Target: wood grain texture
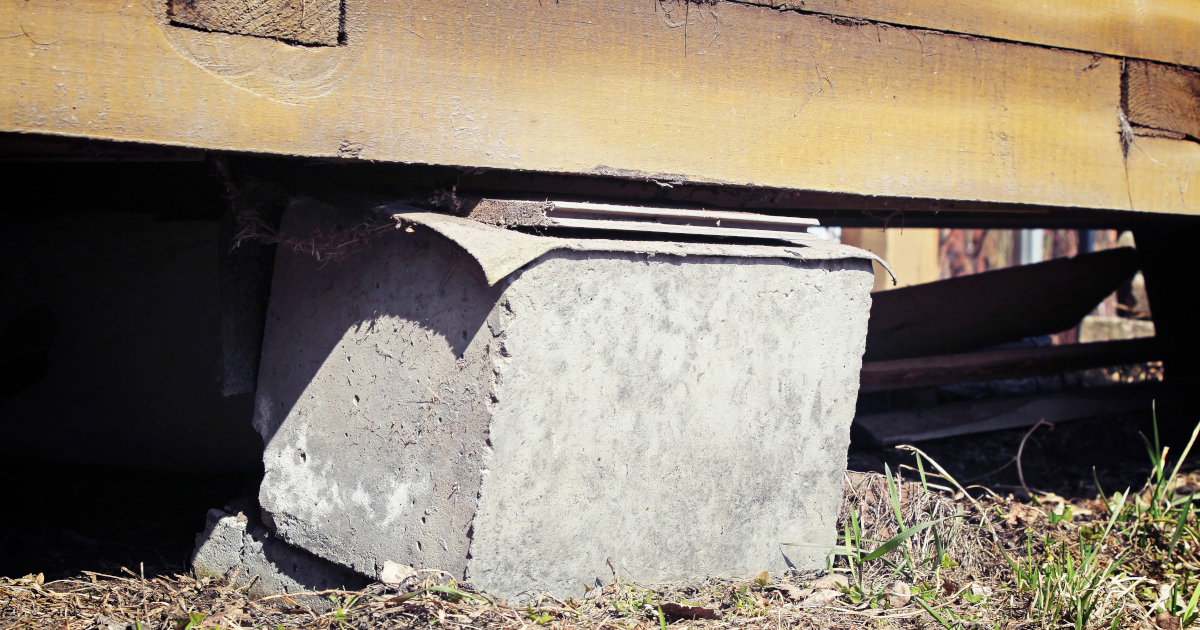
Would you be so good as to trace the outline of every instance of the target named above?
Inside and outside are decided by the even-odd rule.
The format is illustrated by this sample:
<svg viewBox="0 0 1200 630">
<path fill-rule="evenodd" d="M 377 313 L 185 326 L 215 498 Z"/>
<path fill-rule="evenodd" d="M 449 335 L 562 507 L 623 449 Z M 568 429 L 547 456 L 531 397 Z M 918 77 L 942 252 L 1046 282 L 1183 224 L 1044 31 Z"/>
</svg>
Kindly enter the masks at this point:
<svg viewBox="0 0 1200 630">
<path fill-rule="evenodd" d="M 746 0 L 751 3 L 944 31 L 1115 56 L 1140 58 L 1190 66 L 1200 66 L 1200 8 L 1194 0 L 958 0 Z"/>
<path fill-rule="evenodd" d="M 1128 162 L 1128 177 L 1130 188 L 1130 197 L 1133 207 L 1140 209 L 1153 209 L 1158 212 L 1181 214 L 1200 214 L 1200 142 L 1147 137 L 1136 137 L 1129 151 Z"/>
<path fill-rule="evenodd" d="M 638 0 L 466 2 L 345 0 L 346 42 L 336 47 L 298 47 L 272 40 L 170 26 L 164 3 L 119 3 L 108 0 L 33 0 L 0 6 L 0 92 L 0 130 L 64 134 L 242 151 L 515 169 L 554 173 L 596 173 L 837 193 L 1120 209 L 1161 210 L 1154 195 L 1131 195 L 1119 135 L 1120 63 L 1111 58 L 883 26 L 864 28 L 814 16 L 728 2 L 696 8 Z M 1170 184 L 1194 165 L 1183 154 L 1174 169 L 1154 176 Z"/>
<path fill-rule="evenodd" d="M 1123 107 L 1130 124 L 1181 134 L 1200 141 L 1200 71 L 1131 59 L 1126 65 L 1123 76 Z"/>
<path fill-rule="evenodd" d="M 172 22 L 198 28 L 204 30 L 272 38 L 306 44 L 337 45 L 340 31 L 341 17 L 341 0 L 168 0 L 169 12 Z"/>
</svg>

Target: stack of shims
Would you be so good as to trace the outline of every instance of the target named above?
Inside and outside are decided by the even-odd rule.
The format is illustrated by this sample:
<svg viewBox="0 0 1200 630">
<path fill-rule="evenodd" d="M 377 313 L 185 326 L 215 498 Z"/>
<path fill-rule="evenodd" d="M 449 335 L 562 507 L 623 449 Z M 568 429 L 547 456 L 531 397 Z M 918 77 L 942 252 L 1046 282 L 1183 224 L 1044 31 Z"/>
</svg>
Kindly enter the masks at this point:
<svg viewBox="0 0 1200 630">
<path fill-rule="evenodd" d="M 819 225 L 817 219 L 774 216 L 734 212 L 626 206 L 580 202 L 549 201 L 545 202 L 483 199 L 474 204 L 467 217 L 490 224 L 510 227 L 550 227 L 627 232 L 643 232 L 708 237 L 726 237 L 799 240 L 816 238 L 807 234 L 807 227 Z"/>
</svg>

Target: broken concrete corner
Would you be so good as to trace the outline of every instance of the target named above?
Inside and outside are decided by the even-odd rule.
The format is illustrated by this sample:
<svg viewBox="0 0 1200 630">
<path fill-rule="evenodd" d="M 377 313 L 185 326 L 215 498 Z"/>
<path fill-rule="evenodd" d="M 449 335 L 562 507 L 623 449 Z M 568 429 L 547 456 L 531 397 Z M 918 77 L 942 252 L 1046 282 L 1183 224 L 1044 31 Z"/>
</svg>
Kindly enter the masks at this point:
<svg viewBox="0 0 1200 630">
<path fill-rule="evenodd" d="M 610 561 L 627 580 L 664 581 L 695 575 L 823 567 L 826 548 L 833 545 L 873 280 L 869 255 L 853 248 L 544 238 L 520 234 L 457 217 L 412 217 L 413 230 L 395 230 L 347 260 L 329 265 L 281 248 L 277 258 L 259 377 L 255 422 L 265 441 L 265 474 L 259 497 L 265 517 L 280 540 L 373 579 L 391 564 L 445 570 L 503 598 L 532 590 L 567 596 L 611 575 Z M 284 219 L 284 231 L 321 226 L 325 209 L 297 203 Z"/>
<path fill-rule="evenodd" d="M 233 588 L 248 588 L 251 596 L 258 598 L 275 595 L 301 593 L 332 589 L 356 589 L 365 586 L 367 579 L 351 571 L 299 549 L 294 548 L 273 536 L 258 519 L 241 511 L 235 513 L 214 509 L 209 511 L 205 529 L 197 538 L 192 560 L 193 569 L 197 577 L 229 577 Z"/>
</svg>

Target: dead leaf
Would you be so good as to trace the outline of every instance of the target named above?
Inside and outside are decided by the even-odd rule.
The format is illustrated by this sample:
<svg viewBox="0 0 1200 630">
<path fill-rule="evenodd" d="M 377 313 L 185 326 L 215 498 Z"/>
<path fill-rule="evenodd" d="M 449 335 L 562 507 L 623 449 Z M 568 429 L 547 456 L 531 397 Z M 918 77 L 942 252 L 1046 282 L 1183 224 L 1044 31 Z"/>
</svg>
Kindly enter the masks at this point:
<svg viewBox="0 0 1200 630">
<path fill-rule="evenodd" d="M 891 608 L 901 608 L 909 604 L 911 600 L 911 590 L 908 584 L 897 579 L 890 587 L 888 600 Z"/>
<path fill-rule="evenodd" d="M 780 584 L 773 587 L 789 599 L 794 601 L 798 601 L 802 600 L 811 594 L 814 589 L 808 588 L 803 589 L 795 586 L 784 584 Z"/>
<path fill-rule="evenodd" d="M 816 580 L 812 585 L 812 589 L 815 591 L 828 589 L 849 588 L 849 582 L 847 576 L 840 574 L 831 574 Z"/>
<path fill-rule="evenodd" d="M 1009 508 L 1009 513 L 1006 518 L 1006 523 L 1010 526 L 1021 526 L 1033 523 L 1045 517 L 1044 514 L 1039 510 L 1031 506 L 1019 503 L 1012 503 Z"/>
<path fill-rule="evenodd" d="M 830 605 L 843 595 L 841 592 L 829 589 L 815 591 L 812 595 L 808 596 L 800 605 L 804 607 L 825 607 Z"/>
<path fill-rule="evenodd" d="M 951 595 L 959 590 L 958 584 L 948 577 L 943 580 L 942 587 L 944 595 Z"/>
<path fill-rule="evenodd" d="M 1164 611 L 1160 611 L 1155 618 L 1155 622 L 1158 627 L 1163 630 L 1180 630 L 1181 626 L 1179 619 Z"/>
<path fill-rule="evenodd" d="M 664 615 L 678 618 L 697 619 L 710 619 L 715 620 L 720 619 L 717 611 L 708 608 L 670 603 L 664 603 L 660 605 Z"/>
</svg>

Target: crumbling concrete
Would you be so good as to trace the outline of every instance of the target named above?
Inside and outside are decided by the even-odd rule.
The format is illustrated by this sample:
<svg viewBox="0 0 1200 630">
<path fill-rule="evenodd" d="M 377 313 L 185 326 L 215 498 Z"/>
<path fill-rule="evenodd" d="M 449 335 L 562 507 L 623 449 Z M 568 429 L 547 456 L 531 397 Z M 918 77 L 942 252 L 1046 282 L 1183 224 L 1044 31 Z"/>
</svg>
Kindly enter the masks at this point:
<svg viewBox="0 0 1200 630">
<path fill-rule="evenodd" d="M 828 244 L 778 246 L 590 241 L 557 244 L 452 217 L 416 219 L 427 223 L 385 236 L 350 260 L 330 265 L 281 249 L 276 264 L 257 394 L 255 426 L 264 436 L 266 473 L 259 497 L 269 524 L 281 539 L 368 576 L 378 577 L 386 562 L 451 571 L 500 596 L 541 589 L 567 596 L 611 575 L 610 561 L 625 578 L 653 581 L 692 575 L 818 567 L 832 546 L 873 282 L 869 253 Z M 283 229 L 299 233 L 324 225 L 322 213 L 305 205 L 290 210 Z M 494 256 L 472 236 L 444 238 L 458 230 L 513 246 Z M 507 264 L 516 271 L 491 284 Z"/>
<path fill-rule="evenodd" d="M 197 577 L 227 577 L 232 579 L 231 587 L 247 588 L 250 595 L 256 598 L 274 595 L 312 592 L 333 589 L 357 589 L 365 586 L 366 580 L 360 575 L 289 545 L 272 536 L 253 512 L 229 507 L 224 510 L 209 510 L 205 531 L 198 534 L 192 564 Z"/>
</svg>

